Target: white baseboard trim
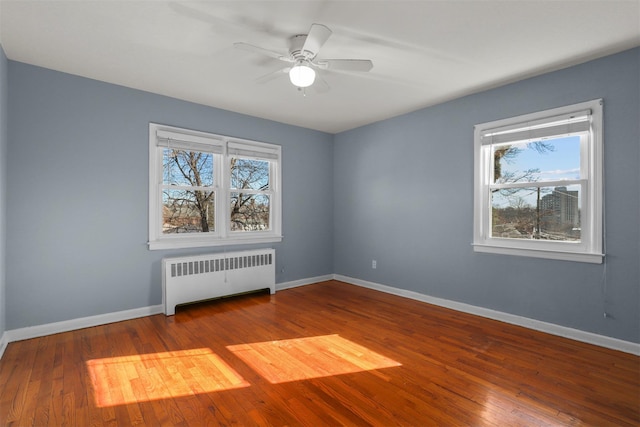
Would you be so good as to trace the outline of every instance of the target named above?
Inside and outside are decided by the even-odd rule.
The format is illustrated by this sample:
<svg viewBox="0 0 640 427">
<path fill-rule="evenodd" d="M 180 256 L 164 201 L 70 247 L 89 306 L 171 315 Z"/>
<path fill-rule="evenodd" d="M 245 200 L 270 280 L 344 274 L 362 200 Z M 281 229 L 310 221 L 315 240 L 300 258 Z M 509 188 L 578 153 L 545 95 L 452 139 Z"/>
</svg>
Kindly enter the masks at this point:
<svg viewBox="0 0 640 427">
<path fill-rule="evenodd" d="M 8 339 L 7 334 L 5 331 L 0 338 L 0 359 L 1 359 L 8 344 Z"/>
<path fill-rule="evenodd" d="M 0 359 L 9 342 L 24 340 L 74 330 L 143 317 L 151 315 L 164 313 L 164 304 L 151 306 L 117 312 L 75 319 L 5 331 L 0 340 Z M 276 290 L 282 290 L 302 286 L 325 281 L 333 279 L 334 275 L 327 275 L 276 284 Z"/>
<path fill-rule="evenodd" d="M 640 356 L 640 344 L 630 342 L 532 319 L 458 302 L 430 296 L 416 292 L 340 275 L 332 274 L 276 284 L 276 290 L 283 290 L 330 280 L 336 280 L 355 285 L 447 308 L 492 319 L 567 338 L 633 354 Z M 5 331 L 0 338 L 0 359 L 8 344 L 12 342 L 90 327 L 164 313 L 164 305 L 160 305 L 146 307 L 46 324 Z"/>
<path fill-rule="evenodd" d="M 0 340 L 0 359 L 7 346 L 11 342 L 35 338 L 58 333 L 117 322 L 151 315 L 164 313 L 164 304 L 151 306 L 117 312 L 75 319 L 5 331 Z M 276 290 L 282 290 L 302 286 L 334 279 L 334 275 L 327 275 L 276 284 Z"/>
<path fill-rule="evenodd" d="M 276 284 L 276 291 L 278 291 L 307 285 L 317 283 L 334 279 L 335 275 L 331 274 L 329 275 L 319 276 L 311 278 L 303 279 Z"/>
<path fill-rule="evenodd" d="M 151 306 L 87 317 L 22 328 L 6 331 L 2 338 L 6 337 L 7 343 L 39 337 L 69 331 L 132 319 L 157 314 L 163 313 L 164 309 L 163 305 Z"/>
<path fill-rule="evenodd" d="M 334 279 L 340 281 L 359 286 L 420 301 L 454 310 L 492 319 L 567 338 L 640 356 L 640 344 L 575 329 L 537 320 L 454 301 L 430 296 L 412 291 L 400 289 L 385 285 L 340 275 L 334 275 Z"/>
</svg>

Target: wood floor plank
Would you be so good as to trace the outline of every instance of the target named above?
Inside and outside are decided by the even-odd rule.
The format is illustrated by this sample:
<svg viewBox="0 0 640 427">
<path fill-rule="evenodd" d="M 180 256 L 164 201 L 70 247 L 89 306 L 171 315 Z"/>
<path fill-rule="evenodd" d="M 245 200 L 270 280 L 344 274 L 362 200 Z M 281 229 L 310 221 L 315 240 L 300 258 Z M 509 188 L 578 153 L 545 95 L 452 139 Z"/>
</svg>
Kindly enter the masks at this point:
<svg viewBox="0 0 640 427">
<path fill-rule="evenodd" d="M 0 425 L 165 426 L 318 426 L 322 425 L 479 426 L 640 426 L 640 357 L 635 356 L 335 281 L 330 281 L 281 291 L 276 294 L 257 293 L 179 307 L 175 316 L 158 315 L 9 344 L 0 363 Z"/>
<path fill-rule="evenodd" d="M 28 387 L 32 377 L 32 372 L 34 364 L 37 358 L 37 349 L 39 345 L 38 341 L 30 340 L 26 342 L 11 343 L 7 348 L 0 364 L 0 382 L 5 390 L 0 393 L 0 413 L 5 419 L 7 424 L 15 423 L 17 425 L 22 416 L 26 404 L 26 398 Z"/>
</svg>

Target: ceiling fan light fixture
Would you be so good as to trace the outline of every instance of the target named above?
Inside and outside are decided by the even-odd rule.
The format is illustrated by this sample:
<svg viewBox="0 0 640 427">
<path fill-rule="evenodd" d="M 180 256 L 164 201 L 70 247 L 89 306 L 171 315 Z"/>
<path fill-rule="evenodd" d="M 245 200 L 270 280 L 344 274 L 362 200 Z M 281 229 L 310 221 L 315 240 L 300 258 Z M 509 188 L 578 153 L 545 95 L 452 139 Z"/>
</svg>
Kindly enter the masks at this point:
<svg viewBox="0 0 640 427">
<path fill-rule="evenodd" d="M 298 87 L 302 88 L 310 86 L 314 83 L 316 74 L 314 70 L 304 62 L 296 64 L 289 72 L 289 77 L 292 84 Z"/>
</svg>

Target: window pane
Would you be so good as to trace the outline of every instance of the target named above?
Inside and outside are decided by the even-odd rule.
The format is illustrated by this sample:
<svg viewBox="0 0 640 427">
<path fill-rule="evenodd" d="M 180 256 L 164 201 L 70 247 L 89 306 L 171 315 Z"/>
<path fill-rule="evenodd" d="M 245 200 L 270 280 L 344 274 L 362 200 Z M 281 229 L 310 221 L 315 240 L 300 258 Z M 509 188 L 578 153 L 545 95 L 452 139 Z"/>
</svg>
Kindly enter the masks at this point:
<svg viewBox="0 0 640 427">
<path fill-rule="evenodd" d="M 245 194 L 236 192 L 231 194 L 231 231 L 262 231 L 269 230 L 270 220 L 270 198 L 268 195 L 256 194 Z"/>
<path fill-rule="evenodd" d="M 270 183 L 270 165 L 268 161 L 237 158 L 231 158 L 231 188 L 238 189 L 268 190 Z"/>
<path fill-rule="evenodd" d="M 494 163 L 494 174 L 493 178 L 495 183 L 535 182 L 580 179 L 580 135 L 530 142 L 491 146 Z"/>
<path fill-rule="evenodd" d="M 215 215 L 214 202 L 214 192 L 194 191 L 166 189 L 163 192 L 163 206 L 162 210 L 163 222 L 162 228 L 164 234 L 209 232 L 213 232 L 215 228 L 214 219 Z"/>
<path fill-rule="evenodd" d="M 214 169 L 213 164 L 214 154 L 210 153 L 170 149 L 163 149 L 163 185 L 170 185 L 193 186 L 212 186 L 214 182 Z"/>
<path fill-rule="evenodd" d="M 523 239 L 533 239 L 563 241 L 580 241 L 581 236 L 580 205 L 580 185 L 565 187 L 518 188 L 497 190 L 491 194 L 492 212 L 492 237 Z"/>
</svg>

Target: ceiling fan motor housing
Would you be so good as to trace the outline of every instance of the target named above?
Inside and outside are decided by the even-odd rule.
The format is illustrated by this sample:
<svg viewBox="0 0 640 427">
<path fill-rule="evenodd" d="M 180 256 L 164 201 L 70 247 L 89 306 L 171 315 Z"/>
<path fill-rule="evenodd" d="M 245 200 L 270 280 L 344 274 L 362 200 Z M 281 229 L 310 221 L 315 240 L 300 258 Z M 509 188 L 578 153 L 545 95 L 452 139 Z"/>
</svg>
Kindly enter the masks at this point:
<svg viewBox="0 0 640 427">
<path fill-rule="evenodd" d="M 307 38 L 307 34 L 300 34 L 292 37 L 290 41 L 290 49 L 289 51 L 291 56 L 295 61 L 306 60 L 312 60 L 316 56 L 317 52 L 303 51 L 302 48 L 303 48 Z"/>
</svg>

